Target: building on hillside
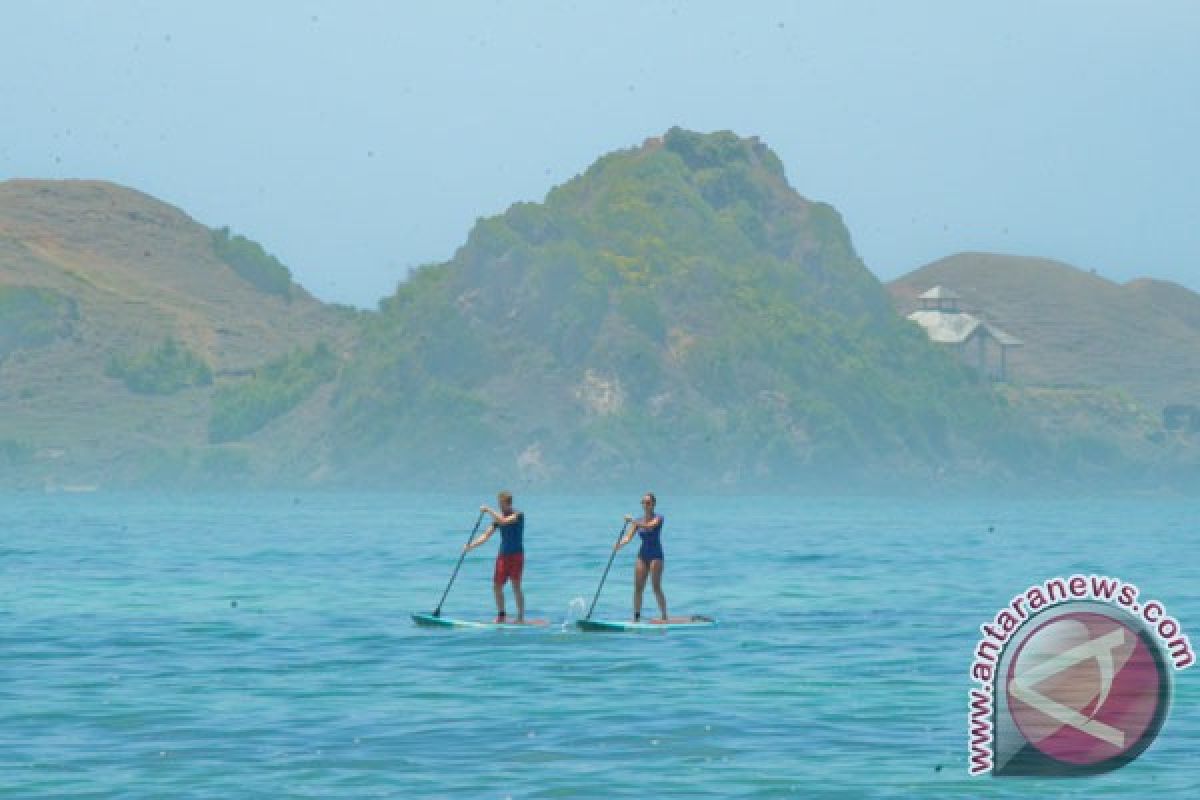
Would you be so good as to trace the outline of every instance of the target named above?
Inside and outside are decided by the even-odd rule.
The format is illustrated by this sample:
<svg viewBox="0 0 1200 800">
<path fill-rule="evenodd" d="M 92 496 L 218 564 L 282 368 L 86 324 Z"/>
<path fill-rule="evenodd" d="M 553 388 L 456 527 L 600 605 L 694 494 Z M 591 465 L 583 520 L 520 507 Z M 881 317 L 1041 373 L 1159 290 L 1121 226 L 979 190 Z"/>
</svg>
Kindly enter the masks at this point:
<svg viewBox="0 0 1200 800">
<path fill-rule="evenodd" d="M 954 348 L 965 362 L 972 365 L 982 374 L 994 380 L 1007 381 L 1007 354 L 1009 349 L 1022 346 L 1023 342 L 994 325 L 959 309 L 961 297 L 953 291 L 941 286 L 936 286 L 918 296 L 922 306 L 907 317 L 920 325 L 933 342 Z M 988 357 L 991 351 L 997 351 L 997 356 Z"/>
</svg>

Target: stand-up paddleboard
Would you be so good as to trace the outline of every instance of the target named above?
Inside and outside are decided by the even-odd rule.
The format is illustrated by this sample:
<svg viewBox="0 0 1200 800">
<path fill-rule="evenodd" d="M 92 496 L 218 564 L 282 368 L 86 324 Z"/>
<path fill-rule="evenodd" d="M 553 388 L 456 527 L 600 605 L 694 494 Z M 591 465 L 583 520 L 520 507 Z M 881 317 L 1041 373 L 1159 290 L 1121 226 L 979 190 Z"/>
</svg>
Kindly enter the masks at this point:
<svg viewBox="0 0 1200 800">
<path fill-rule="evenodd" d="M 582 619 L 576 621 L 577 626 L 583 631 L 606 632 L 646 632 L 676 630 L 708 628 L 716 627 L 717 623 L 715 619 L 701 615 L 692 615 L 685 617 L 671 617 L 666 622 L 658 621 L 643 621 L 635 622 L 631 620 L 620 621 L 606 620 Z"/>
<path fill-rule="evenodd" d="M 546 627 L 549 622 L 544 619 L 529 619 L 522 623 L 511 622 L 499 623 L 487 621 L 466 620 L 420 613 L 415 613 L 410 615 L 416 625 L 427 627 L 485 629 L 522 629 Z"/>
</svg>

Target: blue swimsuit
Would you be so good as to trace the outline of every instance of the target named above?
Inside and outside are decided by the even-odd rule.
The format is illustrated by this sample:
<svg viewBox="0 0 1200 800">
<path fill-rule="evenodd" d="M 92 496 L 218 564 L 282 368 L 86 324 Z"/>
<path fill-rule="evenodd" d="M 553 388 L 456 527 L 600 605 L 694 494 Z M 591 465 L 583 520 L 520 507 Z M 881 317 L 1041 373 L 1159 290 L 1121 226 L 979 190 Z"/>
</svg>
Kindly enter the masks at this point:
<svg viewBox="0 0 1200 800">
<path fill-rule="evenodd" d="M 661 534 L 665 519 L 660 515 L 656 515 L 659 524 L 652 529 L 639 528 L 639 535 L 642 540 L 641 546 L 638 554 L 638 558 L 647 562 L 655 560 L 664 560 L 664 556 L 661 541 Z"/>
</svg>

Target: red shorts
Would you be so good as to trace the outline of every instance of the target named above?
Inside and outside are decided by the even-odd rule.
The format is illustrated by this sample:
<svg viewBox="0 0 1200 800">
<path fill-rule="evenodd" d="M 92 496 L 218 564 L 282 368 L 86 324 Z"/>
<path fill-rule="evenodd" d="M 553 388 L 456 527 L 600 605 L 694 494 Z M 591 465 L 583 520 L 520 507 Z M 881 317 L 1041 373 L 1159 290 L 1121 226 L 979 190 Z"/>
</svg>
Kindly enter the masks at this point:
<svg viewBox="0 0 1200 800">
<path fill-rule="evenodd" d="M 523 570 L 524 558 L 524 553 L 515 553 L 498 555 L 496 560 L 493 580 L 494 584 L 502 585 L 510 579 L 516 582 L 520 582 Z"/>
</svg>

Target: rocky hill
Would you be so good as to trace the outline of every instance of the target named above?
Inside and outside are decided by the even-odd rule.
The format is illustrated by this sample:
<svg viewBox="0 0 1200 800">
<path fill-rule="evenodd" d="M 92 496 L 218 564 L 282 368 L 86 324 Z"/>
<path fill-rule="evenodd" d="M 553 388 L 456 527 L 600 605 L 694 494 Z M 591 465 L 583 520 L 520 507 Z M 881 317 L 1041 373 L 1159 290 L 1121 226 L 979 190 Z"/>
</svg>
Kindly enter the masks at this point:
<svg viewBox="0 0 1200 800">
<path fill-rule="evenodd" d="M 517 203 L 501 215 L 480 220 L 452 260 L 420 269 L 382 304 L 336 394 L 337 470 L 373 480 L 432 485 L 464 475 L 532 484 L 737 486 L 742 489 L 923 477 L 992 469 L 1001 461 L 1028 458 L 1022 425 L 989 388 L 895 313 L 885 291 L 856 255 L 848 232 L 833 207 L 801 197 L 788 183 L 778 157 L 759 141 L 726 133 L 700 134 L 674 129 L 635 148 L 610 154 L 536 203 Z"/>
<path fill-rule="evenodd" d="M 1119 285 L 1054 262 L 969 254 L 937 262 L 884 288 L 861 262 L 838 212 L 793 190 L 776 155 L 758 139 L 673 129 L 636 147 L 608 154 L 536 203 L 520 203 L 475 225 L 451 260 L 419 268 L 371 313 L 328 306 L 311 297 L 263 247 L 226 229 L 211 229 L 147 195 L 102 182 L 0 182 L 0 487 L 360 486 L 423 489 L 496 487 L 638 491 L 649 487 L 750 492 L 853 488 L 989 489 L 1003 484 L 1119 483 L 1132 474 L 1143 484 L 1200 476 L 1197 436 L 1166 431 L 1155 408 L 1191 400 L 1200 387 L 1200 297 L 1155 280 Z M 917 292 L 939 283 L 956 289 L 980 315 L 1027 342 L 1011 361 L 1015 384 L 996 388 L 902 317 Z"/>
</svg>

